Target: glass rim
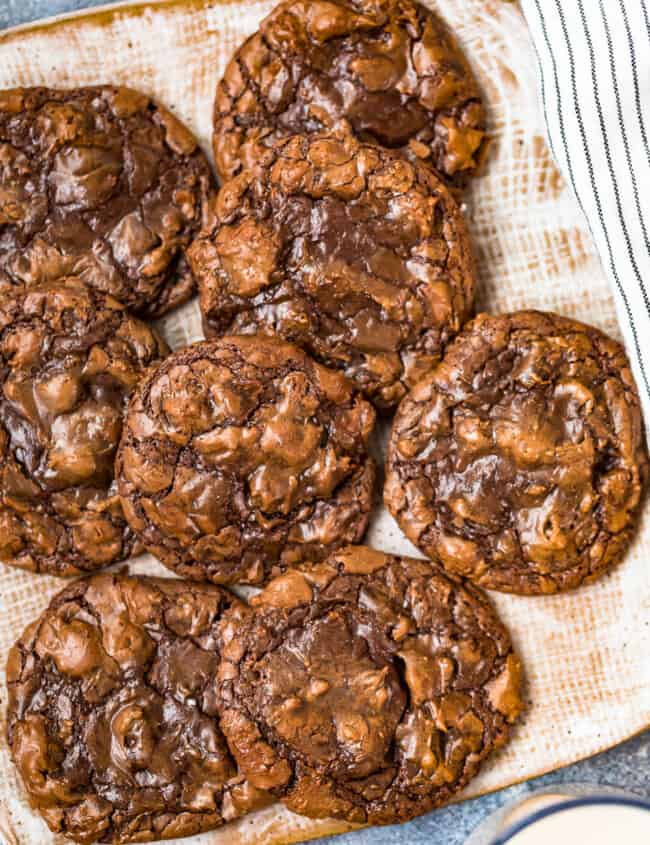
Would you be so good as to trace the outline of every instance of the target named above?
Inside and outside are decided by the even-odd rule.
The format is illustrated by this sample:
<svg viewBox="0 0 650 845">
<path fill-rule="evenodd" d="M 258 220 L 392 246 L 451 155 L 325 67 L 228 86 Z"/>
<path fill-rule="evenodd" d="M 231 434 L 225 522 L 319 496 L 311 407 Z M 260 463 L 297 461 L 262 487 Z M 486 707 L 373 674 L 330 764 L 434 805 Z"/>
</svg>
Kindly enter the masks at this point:
<svg viewBox="0 0 650 845">
<path fill-rule="evenodd" d="M 646 799 L 640 796 L 622 796 L 595 793 L 594 795 L 573 798 L 569 798 L 553 805 L 538 809 L 526 818 L 514 823 L 494 839 L 491 845 L 507 845 L 515 835 L 543 819 L 561 812 L 583 806 L 608 805 L 616 805 L 636 808 L 650 812 L 650 799 Z"/>
</svg>

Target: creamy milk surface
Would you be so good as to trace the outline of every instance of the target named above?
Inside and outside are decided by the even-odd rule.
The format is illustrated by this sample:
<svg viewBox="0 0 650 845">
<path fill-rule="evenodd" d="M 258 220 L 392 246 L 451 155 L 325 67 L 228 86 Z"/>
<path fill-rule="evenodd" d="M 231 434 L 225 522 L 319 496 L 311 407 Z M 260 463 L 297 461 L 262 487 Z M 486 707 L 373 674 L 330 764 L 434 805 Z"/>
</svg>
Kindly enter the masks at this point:
<svg viewBox="0 0 650 845">
<path fill-rule="evenodd" d="M 637 807 L 608 804 L 576 807 L 557 812 L 542 819 L 517 833 L 507 841 L 509 845 L 575 845 L 582 843 L 590 845 L 650 845 L 650 811 Z"/>
</svg>

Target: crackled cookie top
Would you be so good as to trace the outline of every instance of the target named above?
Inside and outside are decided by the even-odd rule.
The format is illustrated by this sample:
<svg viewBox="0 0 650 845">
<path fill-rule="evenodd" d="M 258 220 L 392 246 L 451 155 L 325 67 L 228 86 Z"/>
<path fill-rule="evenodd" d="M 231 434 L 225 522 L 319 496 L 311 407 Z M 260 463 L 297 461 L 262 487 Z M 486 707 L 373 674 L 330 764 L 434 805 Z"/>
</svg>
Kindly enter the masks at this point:
<svg viewBox="0 0 650 845">
<path fill-rule="evenodd" d="M 443 347 L 459 330 L 473 308 L 474 264 L 463 216 L 448 190 L 429 169 L 413 164 L 386 150 L 358 141 L 345 130 L 308 136 L 296 136 L 276 143 L 263 166 L 242 173 L 221 190 L 189 255 L 198 284 L 206 334 L 274 332 L 306 349 L 324 364 L 341 370 L 380 408 L 392 408 L 418 379 L 438 361 Z"/>
<path fill-rule="evenodd" d="M 218 626 L 221 612 L 239 602 L 234 596 L 212 585 L 193 585 L 181 581 L 103 574 L 76 582 L 54 597 L 44 614 L 28 628 L 10 652 L 7 673 L 9 691 L 8 736 L 13 758 L 34 807 L 42 814 L 50 828 L 82 843 L 146 842 L 196 834 L 241 815 L 269 799 L 240 776 L 218 725 L 215 676 L 219 660 Z"/>
<path fill-rule="evenodd" d="M 448 802 L 477 772 L 485 756 L 507 739 L 509 727 L 523 708 L 520 693 L 521 668 L 507 632 L 482 594 L 429 562 L 391 556 L 366 547 L 346 547 L 319 565 L 292 570 L 272 581 L 248 608 L 238 608 L 223 617 L 219 686 L 222 727 L 235 758 L 251 783 L 280 797 L 290 809 L 311 817 L 340 817 L 356 822 L 387 823 L 406 820 Z"/>
<path fill-rule="evenodd" d="M 268 145 L 283 135 L 328 129 L 344 118 L 359 138 L 391 148 L 400 148 L 430 164 L 448 179 L 460 185 L 479 165 L 487 150 L 485 111 L 476 80 L 453 36 L 433 13 L 413 0 L 288 0 L 273 10 L 256 33 L 235 52 L 217 89 L 214 110 L 214 151 L 218 172 L 225 181 L 266 156 Z"/>
<path fill-rule="evenodd" d="M 317 364 L 299 349 L 274 338 L 232 337 L 198 344 L 176 352 L 144 380 L 131 402 L 116 466 L 120 494 L 127 519 L 149 551 L 182 576 L 222 583 L 261 583 L 274 571 L 304 558 L 319 560 L 336 547 L 362 539 L 373 500 L 374 465 L 367 450 L 376 414 L 344 377 Z"/>
<path fill-rule="evenodd" d="M 114 460 L 122 429 L 122 417 L 130 394 L 148 366 L 167 354 L 166 344 L 153 330 L 132 316 L 117 301 L 73 278 L 56 282 L 14 289 L 12 297 L 0 298 L 0 561 L 31 570 L 59 575 L 72 575 L 99 568 L 132 555 L 136 546 L 136 537 L 124 519 L 114 480 Z"/>
<path fill-rule="evenodd" d="M 639 398 L 623 348 L 597 329 L 550 313 L 524 312 L 509 315 L 477 317 L 449 347 L 440 366 L 414 388 L 397 410 L 389 446 L 385 501 L 407 536 L 429 556 L 442 562 L 449 571 L 465 575 L 485 587 L 518 593 L 552 593 L 591 581 L 621 558 L 634 532 L 648 466 Z"/>
<path fill-rule="evenodd" d="M 32 284 L 69 276 L 79 277 L 87 284 L 112 295 L 141 315 L 159 316 L 188 299 L 196 287 L 184 253 L 201 223 L 201 204 L 211 189 L 212 180 L 208 163 L 190 132 L 167 110 L 139 92 L 121 87 L 103 86 L 58 91 L 42 88 L 8 90 L 0 93 L 0 290 L 17 283 Z"/>
</svg>

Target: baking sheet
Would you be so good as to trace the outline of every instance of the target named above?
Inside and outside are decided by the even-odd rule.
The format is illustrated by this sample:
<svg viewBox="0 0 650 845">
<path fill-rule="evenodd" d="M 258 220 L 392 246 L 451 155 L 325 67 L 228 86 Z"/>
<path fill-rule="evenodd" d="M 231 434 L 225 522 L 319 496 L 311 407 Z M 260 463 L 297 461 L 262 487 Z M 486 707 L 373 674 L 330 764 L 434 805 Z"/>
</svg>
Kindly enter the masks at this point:
<svg viewBox="0 0 650 845">
<path fill-rule="evenodd" d="M 473 184 L 466 203 L 480 271 L 479 307 L 493 311 L 533 307 L 553 310 L 588 321 L 619 337 L 613 300 L 585 223 L 575 201 L 554 166 L 544 139 L 544 123 L 537 101 L 535 56 L 518 8 L 498 0 L 439 0 L 431 3 L 456 30 L 479 75 L 490 107 L 494 144 L 485 176 Z M 472 797 L 552 770 L 610 747 L 650 725 L 650 526 L 646 507 L 641 533 L 624 563 L 600 583 L 563 596 L 529 598 L 492 594 L 526 664 L 530 710 L 515 732 L 513 741 L 490 761 L 462 797 Z M 235 46 L 254 30 L 273 2 L 197 0 L 164 0 L 158 3 L 135 3 L 93 11 L 0 34 L 0 87 L 41 84 L 67 86 L 105 82 L 132 85 L 156 96 L 189 125 L 209 152 L 213 90 Z M 10 762 L 5 740 L 4 664 L 9 646 L 63 585 L 58 579 L 14 571 L 0 564 L 0 836 L 9 845 L 49 845 L 66 840 L 54 836 L 29 808 Z M 217 831 L 181 841 L 197 845 L 284 845 L 350 829 L 340 822 L 309 821 L 276 805 Z M 173 348 L 201 338 L 198 307 L 195 301 L 162 322 L 162 329 Z M 383 508 L 375 514 L 367 542 L 386 551 L 416 554 Z M 146 555 L 131 564 L 134 572 L 170 574 Z"/>
</svg>

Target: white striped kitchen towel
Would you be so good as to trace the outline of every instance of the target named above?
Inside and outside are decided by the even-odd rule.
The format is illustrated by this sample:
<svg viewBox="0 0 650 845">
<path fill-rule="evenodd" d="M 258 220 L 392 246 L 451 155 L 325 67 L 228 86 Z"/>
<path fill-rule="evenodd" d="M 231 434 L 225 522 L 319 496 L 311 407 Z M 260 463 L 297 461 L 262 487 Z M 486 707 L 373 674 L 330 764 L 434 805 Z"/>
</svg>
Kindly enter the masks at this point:
<svg viewBox="0 0 650 845">
<path fill-rule="evenodd" d="M 624 336 L 646 412 L 646 419 L 650 422 L 650 0 L 521 0 L 538 56 L 541 92 L 552 153 L 572 188 L 585 215 L 613 289 Z"/>
</svg>

